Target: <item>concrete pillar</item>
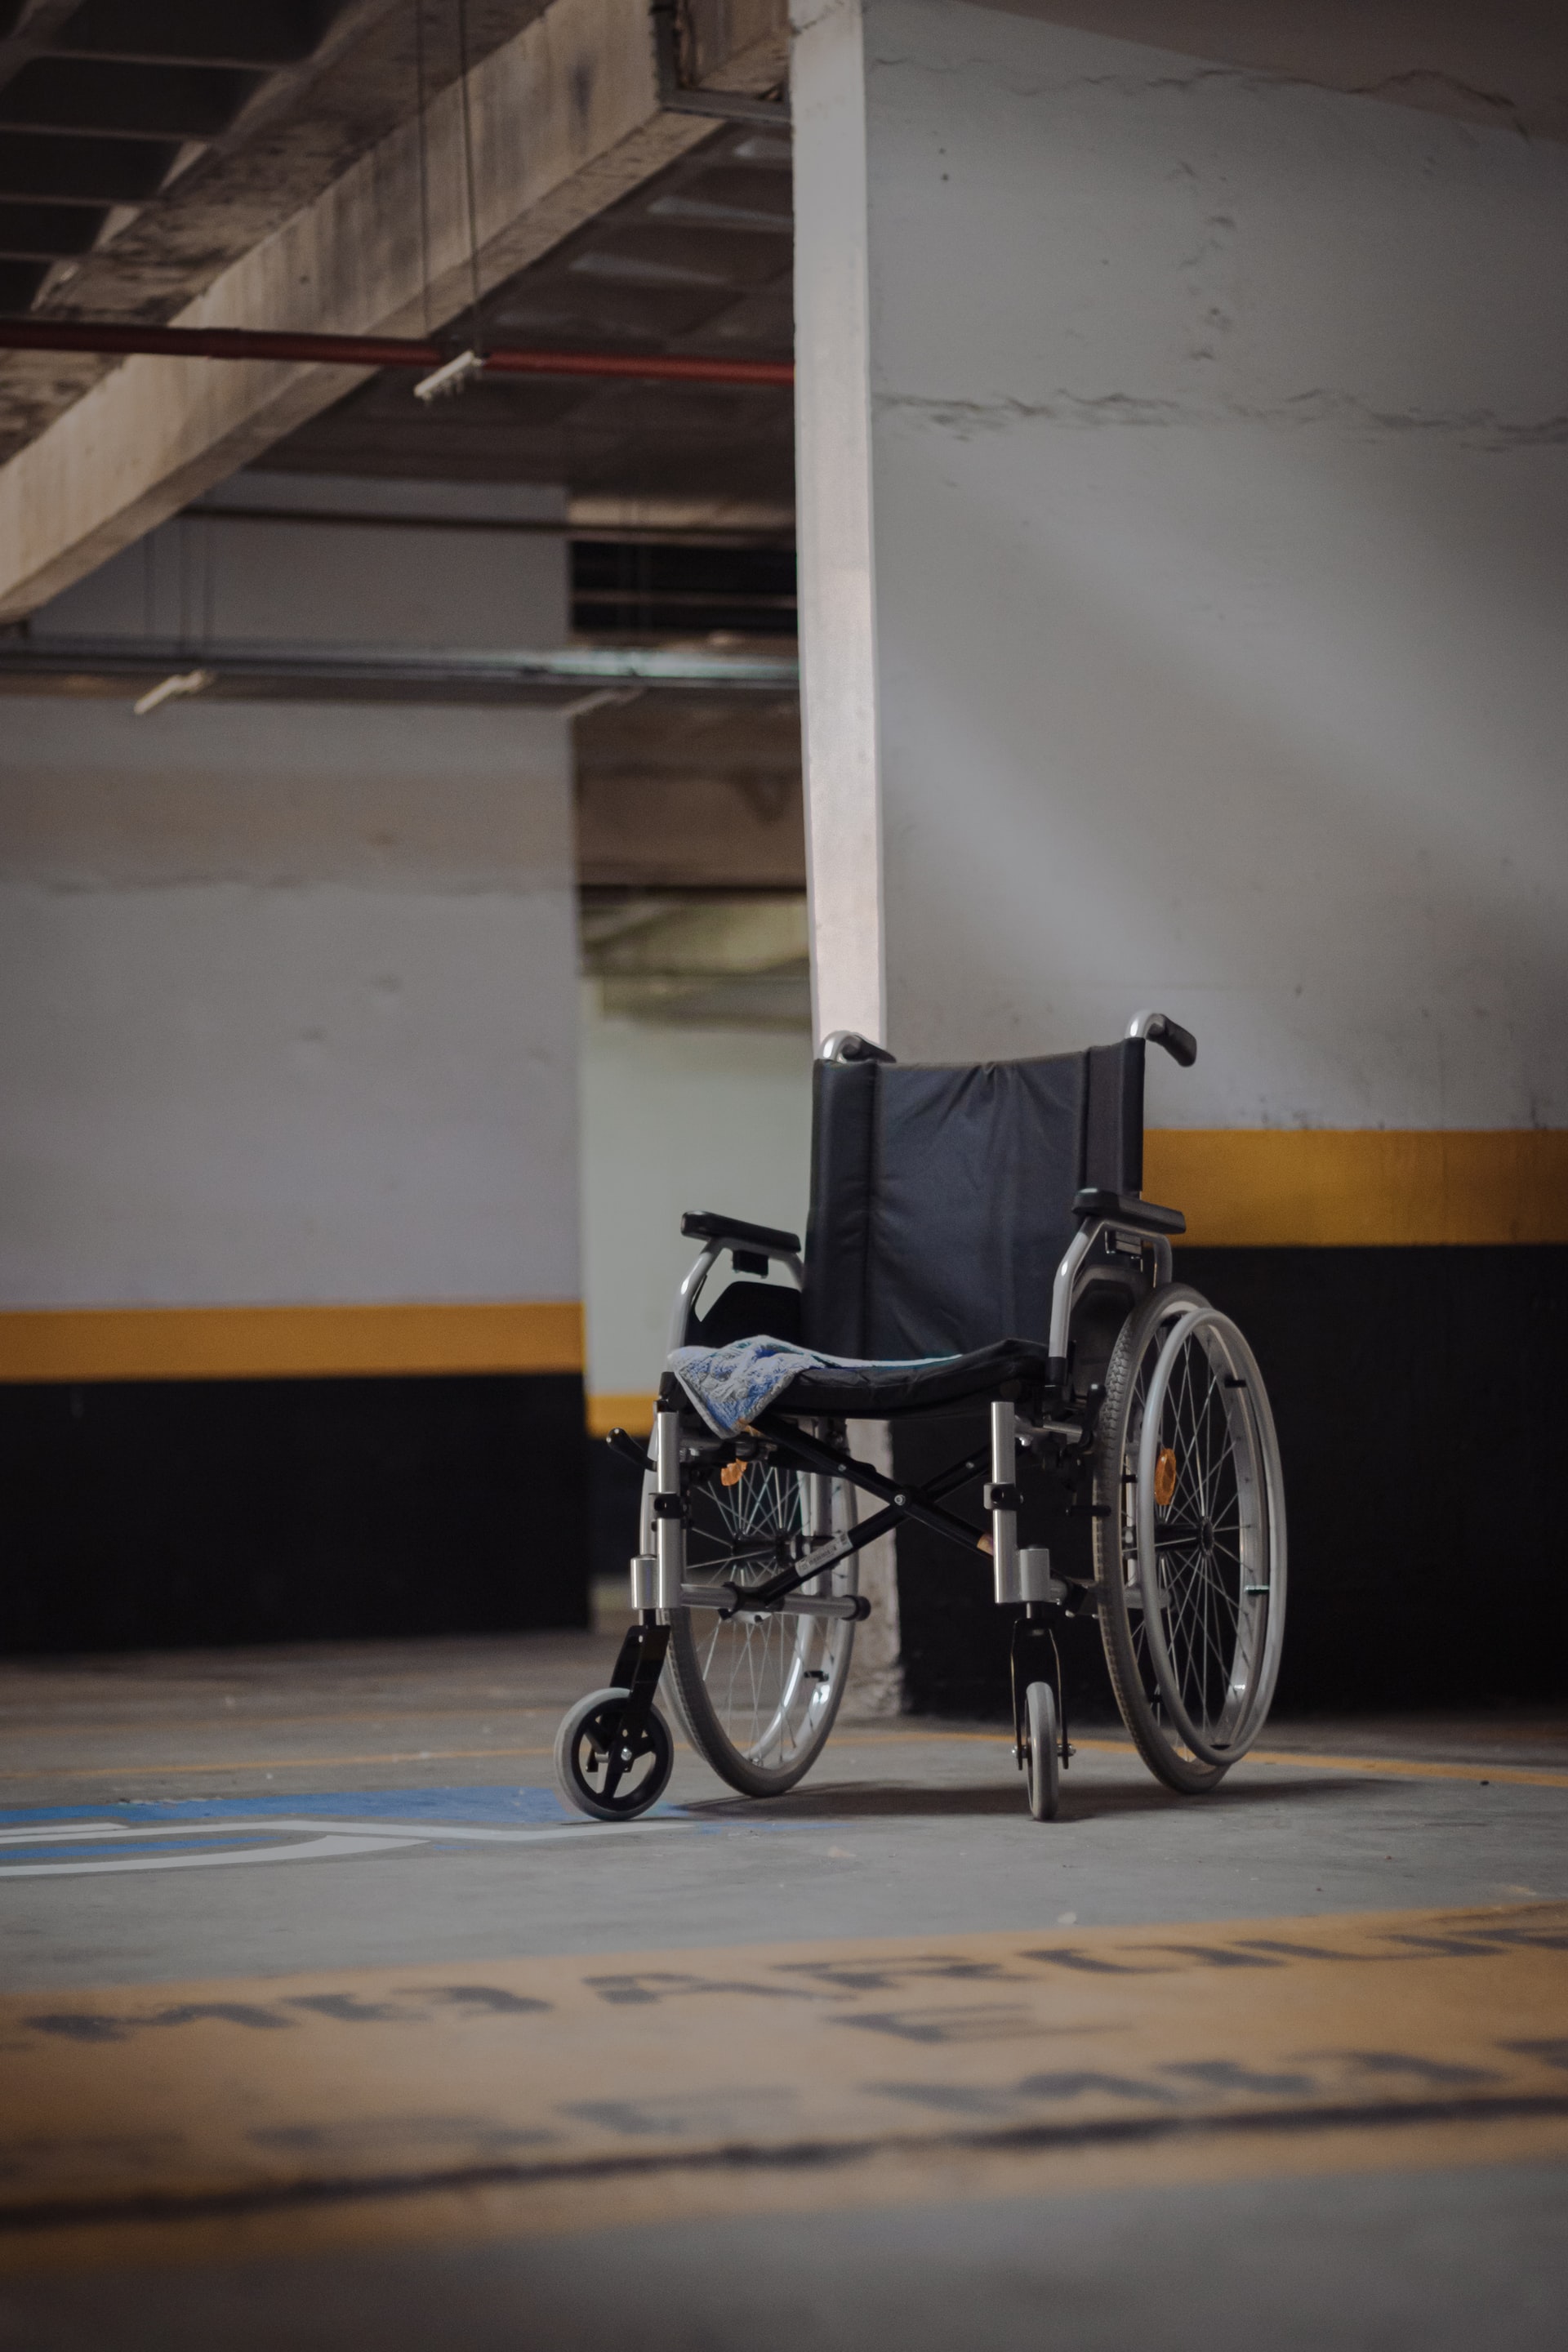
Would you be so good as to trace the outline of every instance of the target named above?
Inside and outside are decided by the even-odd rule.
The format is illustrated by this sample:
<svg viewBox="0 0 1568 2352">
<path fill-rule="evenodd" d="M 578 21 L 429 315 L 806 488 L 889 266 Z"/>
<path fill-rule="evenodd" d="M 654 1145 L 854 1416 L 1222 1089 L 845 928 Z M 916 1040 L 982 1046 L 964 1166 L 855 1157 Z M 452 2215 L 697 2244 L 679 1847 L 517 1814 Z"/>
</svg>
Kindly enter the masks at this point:
<svg viewBox="0 0 1568 2352">
<path fill-rule="evenodd" d="M 819 1039 L 842 1027 L 881 1040 L 888 1016 L 875 547 L 867 94 L 860 10 L 850 5 L 817 10 L 797 29 L 792 59 L 796 273 L 796 488 L 808 881 L 813 924 L 814 1018 Z"/>
<path fill-rule="evenodd" d="M 582 1606 L 575 919 L 568 720 L 552 710 L 185 700 L 136 719 L 126 700 L 6 699 L 0 765 L 0 1089 L 6 1102 L 5 1214 L 0 1228 L 0 1414 L 27 1454 L 29 1507 L 6 1623 L 13 1645 L 568 1621 Z M 487 520 L 521 496 L 520 531 L 463 529 L 468 486 L 395 486 L 405 518 L 299 520 L 300 507 L 333 505 L 331 484 L 237 484 L 228 508 L 271 502 L 268 518 L 184 516 L 39 614 L 38 634 L 548 646 L 564 635 L 564 549 L 556 493 L 491 493 Z M 225 1567 L 205 1585 L 191 1549 Z M 258 1532 L 258 1483 L 274 1524 Z"/>
<path fill-rule="evenodd" d="M 1568 152 L 1559 145 L 950 0 L 811 0 L 795 37 L 801 539 L 813 883 L 823 1019 L 885 1007 L 895 1051 L 979 1057 L 1114 1034 L 1137 1003 L 1165 1002 L 1202 1039 L 1198 1071 L 1161 1086 L 1158 1116 L 1186 1127 L 1561 1124 L 1568 844 L 1556 756 L 1568 719 L 1561 404 L 1568 320 L 1551 293 L 1568 214 Z"/>
<path fill-rule="evenodd" d="M 1094 28 L 1159 12 L 907 0 L 796 0 L 794 55 L 801 550 L 808 812 L 818 1025 L 871 1029 L 904 1058 L 985 1059 L 1108 1041 L 1142 1004 L 1168 1008 L 1201 1040 L 1191 1074 L 1152 1057 L 1148 1191 L 1186 1209 L 1215 1291 L 1245 1277 L 1294 1329 L 1334 1248 L 1355 1246 L 1352 1301 L 1387 1276 L 1382 1311 L 1413 1330 L 1459 1256 L 1419 1282 L 1410 1244 L 1553 1244 L 1567 1240 L 1568 810 L 1559 778 L 1568 724 L 1568 487 L 1562 413 L 1568 320 L 1555 291 L 1568 215 L 1568 148 L 1532 136 L 1417 56 L 1381 58 L 1374 97 L 1335 87 L 1334 26 L 1304 5 L 1249 14 L 1247 58 L 1215 52 L 1182 55 Z M 1308 1244 L 1321 1253 L 1285 1307 L 1289 1256 Z"/>
</svg>

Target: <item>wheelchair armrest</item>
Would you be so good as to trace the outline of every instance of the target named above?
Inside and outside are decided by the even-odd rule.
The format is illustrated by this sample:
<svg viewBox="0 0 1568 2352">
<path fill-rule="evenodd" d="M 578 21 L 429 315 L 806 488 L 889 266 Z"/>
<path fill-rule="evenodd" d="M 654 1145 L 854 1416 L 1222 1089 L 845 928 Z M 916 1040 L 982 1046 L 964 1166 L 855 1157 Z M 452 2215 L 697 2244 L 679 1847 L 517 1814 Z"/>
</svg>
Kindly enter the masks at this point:
<svg viewBox="0 0 1568 2352">
<path fill-rule="evenodd" d="M 1074 1217 L 1084 1221 L 1098 1218 L 1112 1221 L 1130 1229 L 1165 1236 L 1184 1234 L 1186 1229 L 1183 1213 L 1145 1202 L 1139 1196 L 1121 1194 L 1109 1190 L 1089 1188 L 1078 1192 L 1072 1205 Z"/>
<path fill-rule="evenodd" d="M 798 1256 L 802 1246 L 798 1236 L 782 1229 L 767 1228 L 710 1212 L 687 1212 L 682 1216 L 680 1229 L 683 1235 L 722 1243 L 736 1242 L 747 1248 L 781 1255 Z"/>
</svg>

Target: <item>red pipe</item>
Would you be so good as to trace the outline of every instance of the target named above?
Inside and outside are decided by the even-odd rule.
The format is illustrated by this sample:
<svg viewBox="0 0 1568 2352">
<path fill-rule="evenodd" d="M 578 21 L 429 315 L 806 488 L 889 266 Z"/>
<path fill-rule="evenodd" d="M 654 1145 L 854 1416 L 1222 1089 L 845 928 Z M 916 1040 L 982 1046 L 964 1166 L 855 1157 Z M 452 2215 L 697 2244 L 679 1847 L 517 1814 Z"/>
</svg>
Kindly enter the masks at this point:
<svg viewBox="0 0 1568 2352">
<path fill-rule="evenodd" d="M 434 370 L 454 355 L 454 346 L 408 339 L 229 329 L 190 329 L 46 318 L 0 319 L 0 348 L 112 355 L 145 354 Z M 500 349 L 481 355 L 485 373 L 621 378 L 736 385 L 790 387 L 794 381 L 794 362 L 684 354 L 632 355 L 615 352 Z"/>
</svg>

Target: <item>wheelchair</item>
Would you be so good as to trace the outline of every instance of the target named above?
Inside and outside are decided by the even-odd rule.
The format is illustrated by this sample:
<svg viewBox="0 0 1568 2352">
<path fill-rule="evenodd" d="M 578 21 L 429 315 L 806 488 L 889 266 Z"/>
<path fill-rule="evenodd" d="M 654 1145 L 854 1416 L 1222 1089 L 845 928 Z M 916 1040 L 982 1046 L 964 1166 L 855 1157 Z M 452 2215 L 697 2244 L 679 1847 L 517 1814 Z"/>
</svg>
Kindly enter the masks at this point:
<svg viewBox="0 0 1568 2352">
<path fill-rule="evenodd" d="M 1010 1650 L 1014 1750 L 1035 1819 L 1052 1819 L 1070 1755 L 1058 1643 L 1073 1621 L 1095 1618 L 1121 1716 L 1139 1754 L 1158 1780 L 1183 1795 L 1211 1791 L 1262 1729 L 1277 1680 L 1286 1608 L 1286 1532 L 1279 1448 L 1258 1364 L 1237 1324 L 1173 1275 L 1172 1242 L 1184 1217 L 1142 1199 L 1144 1055 L 1152 1044 L 1190 1066 L 1196 1041 L 1167 1015 L 1142 1012 L 1113 1046 L 976 1067 L 905 1064 L 851 1033 L 828 1038 L 814 1068 L 811 1200 L 805 1254 L 796 1234 L 706 1212 L 682 1218 L 700 1251 L 678 1292 L 650 1452 L 620 1430 L 607 1441 L 644 1468 L 638 1551 L 630 1562 L 633 1618 L 608 1686 L 581 1699 L 561 1724 L 554 1757 L 563 1794 L 590 1817 L 629 1821 L 657 1803 L 669 1780 L 674 1741 L 656 1697 L 666 1665 L 689 1740 L 731 1789 L 762 1799 L 794 1789 L 823 1752 L 847 1686 L 856 1626 L 870 1611 L 858 1586 L 858 1552 L 905 1522 L 989 1559 L 995 1603 L 1015 1612 Z M 969 1431 L 960 1457 L 916 1484 L 851 1451 L 852 1424 L 899 1423 L 917 1415 Z M 691 1381 L 717 1349 L 760 1359 L 782 1386 L 729 1427 Z M 976 1483 L 981 1524 L 954 1505 Z"/>
</svg>

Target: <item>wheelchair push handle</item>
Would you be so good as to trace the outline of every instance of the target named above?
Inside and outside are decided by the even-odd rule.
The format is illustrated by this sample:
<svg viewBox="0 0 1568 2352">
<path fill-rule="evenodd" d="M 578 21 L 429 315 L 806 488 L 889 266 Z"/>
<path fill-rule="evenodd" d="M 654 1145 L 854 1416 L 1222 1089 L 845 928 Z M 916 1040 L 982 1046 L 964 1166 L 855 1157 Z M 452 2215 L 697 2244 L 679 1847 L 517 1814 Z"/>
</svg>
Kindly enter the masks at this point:
<svg viewBox="0 0 1568 2352">
<path fill-rule="evenodd" d="M 895 1063 L 896 1058 L 889 1051 L 856 1033 L 846 1031 L 837 1031 L 829 1034 L 823 1042 L 819 1056 L 823 1061 L 850 1064 L 865 1062 Z"/>
<path fill-rule="evenodd" d="M 1129 1038 L 1144 1038 L 1163 1047 L 1181 1066 L 1189 1067 L 1194 1064 L 1197 1055 L 1197 1043 L 1192 1033 L 1166 1014 L 1146 1010 L 1134 1014 L 1126 1033 Z"/>
</svg>

